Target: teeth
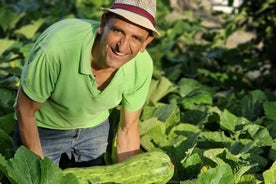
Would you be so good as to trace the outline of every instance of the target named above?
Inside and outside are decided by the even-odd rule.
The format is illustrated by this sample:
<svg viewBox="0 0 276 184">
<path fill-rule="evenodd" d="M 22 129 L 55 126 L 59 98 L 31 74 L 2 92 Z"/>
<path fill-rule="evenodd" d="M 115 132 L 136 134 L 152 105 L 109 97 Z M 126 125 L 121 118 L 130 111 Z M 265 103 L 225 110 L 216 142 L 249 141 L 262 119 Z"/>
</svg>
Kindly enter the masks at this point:
<svg viewBox="0 0 276 184">
<path fill-rule="evenodd" d="M 124 56 L 128 54 L 126 53 L 124 53 L 118 52 L 114 49 L 112 47 L 112 50 L 115 54 L 119 56 Z"/>
<path fill-rule="evenodd" d="M 117 55 L 122 56 L 127 55 L 122 53 L 117 52 L 115 52 Z"/>
</svg>

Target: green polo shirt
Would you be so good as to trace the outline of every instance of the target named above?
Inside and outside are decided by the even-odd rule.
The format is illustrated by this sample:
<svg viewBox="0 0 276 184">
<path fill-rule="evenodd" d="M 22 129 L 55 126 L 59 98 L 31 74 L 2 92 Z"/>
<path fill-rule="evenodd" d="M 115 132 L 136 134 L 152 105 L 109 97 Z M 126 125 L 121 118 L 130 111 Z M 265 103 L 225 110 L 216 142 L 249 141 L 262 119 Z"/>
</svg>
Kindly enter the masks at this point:
<svg viewBox="0 0 276 184">
<path fill-rule="evenodd" d="M 119 69 L 110 83 L 103 91 L 99 91 L 90 68 L 90 55 L 92 46 L 99 26 L 99 22 L 89 20 L 71 19 L 66 19 L 51 26 L 46 30 L 42 34 L 32 48 L 30 55 L 23 69 L 21 79 L 21 85 L 24 92 L 33 100 L 44 104 L 36 113 L 37 123 L 39 127 L 64 130 L 79 128 L 84 128 L 96 126 L 108 118 L 110 110 L 121 103 L 130 111 L 135 111 L 141 108 L 145 101 L 152 75 L 153 68 L 152 59 L 146 51 L 138 54 L 134 59 L 125 64 Z"/>
</svg>

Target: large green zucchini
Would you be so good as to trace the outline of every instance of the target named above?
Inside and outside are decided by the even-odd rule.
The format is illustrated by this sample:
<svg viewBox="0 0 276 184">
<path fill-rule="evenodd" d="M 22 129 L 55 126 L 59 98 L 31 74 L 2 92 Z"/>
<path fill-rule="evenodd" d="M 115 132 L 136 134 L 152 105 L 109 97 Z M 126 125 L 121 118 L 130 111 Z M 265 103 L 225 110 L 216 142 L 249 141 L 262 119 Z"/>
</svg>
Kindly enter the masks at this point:
<svg viewBox="0 0 276 184">
<path fill-rule="evenodd" d="M 92 184 L 109 183 L 137 184 L 159 183 L 157 184 L 167 183 L 172 177 L 174 172 L 174 168 L 168 155 L 162 152 L 151 152 L 141 153 L 126 160 L 122 162 L 110 165 L 104 166 L 98 166 L 82 168 L 71 168 L 63 170 L 64 174 L 72 173 L 76 176 L 80 184 L 87 184 L 94 183 Z"/>
</svg>

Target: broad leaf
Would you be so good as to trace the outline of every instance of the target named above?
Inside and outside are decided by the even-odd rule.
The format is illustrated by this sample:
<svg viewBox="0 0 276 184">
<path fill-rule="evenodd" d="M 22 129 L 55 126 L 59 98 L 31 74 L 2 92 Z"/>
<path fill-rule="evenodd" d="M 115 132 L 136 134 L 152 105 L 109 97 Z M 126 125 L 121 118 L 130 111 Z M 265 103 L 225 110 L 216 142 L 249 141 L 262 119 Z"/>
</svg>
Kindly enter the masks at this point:
<svg viewBox="0 0 276 184">
<path fill-rule="evenodd" d="M 17 13 L 16 15 L 16 10 L 9 7 L 5 7 L 3 6 L 1 7 L 0 8 L 0 24 L 4 30 L 5 31 L 7 31 L 9 29 L 14 29 L 14 28 L 16 24 L 25 14 L 26 13 L 22 13 L 18 15 Z"/>
<path fill-rule="evenodd" d="M 258 117 L 262 116 L 263 110 L 263 104 L 267 99 L 267 98 L 263 92 L 259 90 L 256 90 L 251 92 L 241 100 L 241 115 L 251 121 L 255 121 Z"/>
<path fill-rule="evenodd" d="M 155 105 L 161 99 L 167 95 L 169 93 L 175 90 L 176 88 L 173 83 L 170 82 L 167 78 L 163 77 L 162 77 L 158 80 L 154 80 L 154 78 L 151 82 L 149 91 L 148 96 L 146 102 L 146 104 L 148 104 L 150 103 Z"/>
<path fill-rule="evenodd" d="M 219 166 L 226 164 L 228 162 L 229 162 L 228 164 L 232 163 L 236 163 L 233 165 L 236 165 L 239 161 L 239 159 L 230 153 L 227 149 L 222 148 L 218 148 L 216 149 L 211 149 L 204 151 L 204 156 L 214 162 Z"/>
<path fill-rule="evenodd" d="M 41 184 L 46 184 L 57 183 L 57 182 L 62 174 L 62 172 L 60 168 L 56 166 L 56 164 L 51 161 L 46 157 L 45 159 L 41 160 L 40 165 L 41 163 Z"/>
<path fill-rule="evenodd" d="M 6 50 L 7 52 L 7 48 L 8 49 L 16 42 L 14 40 L 4 39 L 0 39 L 0 55 L 2 55 Z"/>
<path fill-rule="evenodd" d="M 73 184 L 79 184 L 76 180 L 73 179 L 69 181 L 65 179 L 61 179 L 59 178 L 64 177 L 61 169 L 51 161 L 47 158 L 41 160 L 40 157 L 35 154 L 26 148 L 22 146 L 17 151 L 13 159 L 6 161 L 0 154 L 0 167 L 12 184 L 36 184 L 41 183 L 46 184 L 50 184 L 54 183 L 59 184 Z"/>
<path fill-rule="evenodd" d="M 235 131 L 241 129 L 241 125 L 249 124 L 250 122 L 246 119 L 242 117 L 238 117 L 233 114 L 227 110 L 224 110 L 221 115 L 220 118 L 220 125 L 222 128 L 227 130 L 233 133 L 235 133 Z"/>
<path fill-rule="evenodd" d="M 5 132 L 1 129 L 0 130 L 0 154 L 4 155 L 9 158 L 13 156 L 13 141 L 11 137 Z"/>
<path fill-rule="evenodd" d="M 275 120 L 276 122 L 276 115 L 275 111 L 276 107 L 276 103 L 275 101 L 273 102 L 265 102 L 263 105 L 265 113 L 266 118 L 273 120 Z"/>
<path fill-rule="evenodd" d="M 183 167 L 184 167 L 185 175 L 189 176 L 190 177 L 195 177 L 200 171 L 201 167 L 203 163 L 203 162 L 199 154 L 197 153 L 195 153 L 191 155 L 184 160 L 186 161 L 182 163 Z"/>
<path fill-rule="evenodd" d="M 14 118 L 14 113 L 11 113 L 4 116 L 1 116 L 0 119 L 0 130 L 1 128 L 4 132 L 5 130 L 5 133 L 9 134 L 13 132 L 15 128 L 16 122 Z"/>
<path fill-rule="evenodd" d="M 183 106 L 184 107 L 188 109 L 195 109 L 197 104 L 198 105 L 203 104 L 212 105 L 213 98 L 212 95 L 211 90 L 205 86 L 201 84 L 195 80 L 191 79 L 187 79 L 183 78 L 179 83 L 179 92 L 182 97 L 181 102 L 180 102 Z"/>
<path fill-rule="evenodd" d="M 275 139 L 269 151 L 269 156 L 268 154 L 269 159 L 274 160 L 276 160 L 276 142 Z"/>
<path fill-rule="evenodd" d="M 139 131 L 141 136 L 142 136 L 150 130 L 150 129 L 155 128 L 155 127 L 163 124 L 163 122 L 161 122 L 155 118 L 150 118 L 144 121 L 139 124 Z"/>
<path fill-rule="evenodd" d="M 276 160 L 271 167 L 263 173 L 264 180 L 265 184 L 275 184 L 276 182 Z"/>
<path fill-rule="evenodd" d="M 205 148 L 216 147 L 228 147 L 234 142 L 233 139 L 229 138 L 230 137 L 225 136 L 224 132 L 209 132 L 205 131 L 207 132 L 202 132 L 200 136 L 202 139 L 203 143 L 202 143 Z"/>
<path fill-rule="evenodd" d="M 233 172 L 230 166 L 226 164 L 218 166 L 215 168 L 213 168 L 209 169 L 205 172 L 198 175 L 198 177 L 197 184 L 209 183 L 212 184 L 234 184 L 234 177 Z"/>
<path fill-rule="evenodd" d="M 188 123 L 196 125 L 201 126 L 205 123 L 208 122 L 208 118 L 210 114 L 206 112 L 204 112 L 197 110 L 189 110 L 191 111 L 187 111 L 183 113 L 182 120 L 183 121 L 186 123 Z"/>
<path fill-rule="evenodd" d="M 22 35 L 28 39 L 29 39 L 33 38 L 38 29 L 39 29 L 44 22 L 46 20 L 42 19 L 40 19 L 28 25 L 26 25 L 15 31 L 16 34 Z"/>
<path fill-rule="evenodd" d="M 272 138 L 269 132 L 266 128 L 256 124 L 249 124 L 244 126 L 243 131 L 247 131 L 251 137 L 250 138 L 254 140 L 258 146 L 271 146 L 273 142 Z"/>
</svg>

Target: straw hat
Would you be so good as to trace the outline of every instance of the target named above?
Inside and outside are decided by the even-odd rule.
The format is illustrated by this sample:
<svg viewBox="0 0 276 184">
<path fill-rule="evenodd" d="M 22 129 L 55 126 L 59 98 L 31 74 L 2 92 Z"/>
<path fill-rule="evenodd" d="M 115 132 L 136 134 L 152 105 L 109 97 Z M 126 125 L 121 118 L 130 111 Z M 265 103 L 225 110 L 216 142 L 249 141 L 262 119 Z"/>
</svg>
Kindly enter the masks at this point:
<svg viewBox="0 0 276 184">
<path fill-rule="evenodd" d="M 156 27 L 155 17 L 156 11 L 156 0 L 115 0 L 111 7 L 109 8 L 101 8 L 102 10 L 106 12 L 107 11 L 112 12 L 123 17 L 132 22 L 136 24 L 146 28 L 153 31 L 155 34 L 160 35 Z"/>
</svg>

